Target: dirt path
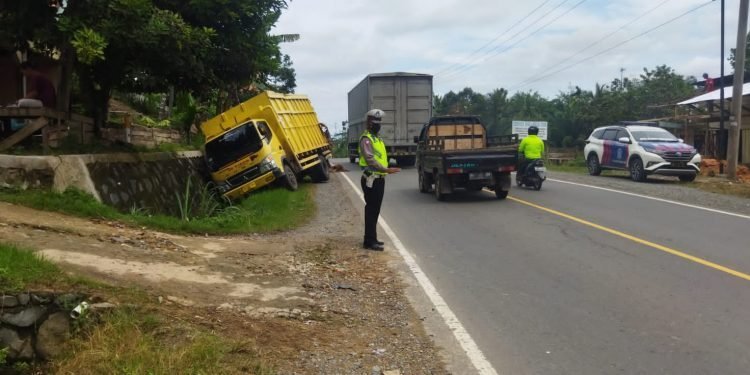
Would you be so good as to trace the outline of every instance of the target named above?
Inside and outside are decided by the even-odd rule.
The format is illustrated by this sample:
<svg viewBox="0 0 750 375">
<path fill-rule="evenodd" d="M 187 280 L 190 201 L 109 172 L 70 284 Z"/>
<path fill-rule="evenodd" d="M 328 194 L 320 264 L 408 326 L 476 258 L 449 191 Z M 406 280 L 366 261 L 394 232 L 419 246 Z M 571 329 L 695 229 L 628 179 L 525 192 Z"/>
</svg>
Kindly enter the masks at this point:
<svg viewBox="0 0 750 375">
<path fill-rule="evenodd" d="M 273 364 L 281 374 L 369 374 L 374 365 L 386 370 L 398 370 L 403 374 L 442 374 L 446 372 L 432 341 L 424 332 L 420 320 L 405 297 L 398 273 L 387 266 L 394 254 L 366 252 L 359 249 L 361 221 L 335 175 L 330 183 L 317 185 L 316 199 L 319 209 L 315 219 L 308 225 L 295 231 L 275 234 L 226 237 L 198 237 L 178 236 L 125 226 L 115 222 L 87 220 L 0 203 L 0 240 L 32 248 L 70 271 L 119 285 L 136 285 L 167 305 L 178 306 L 181 316 L 235 338 L 252 339 L 265 360 Z"/>
</svg>

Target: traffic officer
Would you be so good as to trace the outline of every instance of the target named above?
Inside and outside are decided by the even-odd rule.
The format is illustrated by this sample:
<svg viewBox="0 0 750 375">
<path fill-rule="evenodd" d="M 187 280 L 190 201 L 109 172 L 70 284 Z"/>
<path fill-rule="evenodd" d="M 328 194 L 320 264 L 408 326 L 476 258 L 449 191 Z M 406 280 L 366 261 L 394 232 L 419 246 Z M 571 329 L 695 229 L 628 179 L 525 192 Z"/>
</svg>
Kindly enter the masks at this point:
<svg viewBox="0 0 750 375">
<path fill-rule="evenodd" d="M 361 179 L 361 184 L 365 200 L 365 228 L 363 248 L 373 250 L 382 251 L 384 243 L 378 240 L 376 230 L 384 192 L 386 175 L 399 172 L 401 168 L 389 168 L 389 162 L 384 141 L 378 137 L 384 112 L 378 109 L 372 109 L 366 113 L 366 131 L 362 134 L 359 144 L 359 165 L 363 172 Z"/>
</svg>

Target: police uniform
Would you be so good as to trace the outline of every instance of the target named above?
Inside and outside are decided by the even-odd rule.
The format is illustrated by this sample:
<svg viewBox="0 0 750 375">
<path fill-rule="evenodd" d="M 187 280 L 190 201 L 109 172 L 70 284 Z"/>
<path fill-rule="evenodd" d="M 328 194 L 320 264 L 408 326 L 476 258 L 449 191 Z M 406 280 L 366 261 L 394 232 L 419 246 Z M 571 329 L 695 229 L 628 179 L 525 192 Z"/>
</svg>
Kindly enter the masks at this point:
<svg viewBox="0 0 750 375">
<path fill-rule="evenodd" d="M 361 178 L 361 184 L 366 204 L 365 209 L 365 229 L 363 246 L 369 249 L 382 250 L 382 243 L 377 238 L 377 224 L 383 198 L 388 165 L 388 158 L 384 142 L 378 137 L 367 130 L 362 135 L 360 139 L 359 150 L 359 166 L 362 168 L 363 174 Z"/>
</svg>

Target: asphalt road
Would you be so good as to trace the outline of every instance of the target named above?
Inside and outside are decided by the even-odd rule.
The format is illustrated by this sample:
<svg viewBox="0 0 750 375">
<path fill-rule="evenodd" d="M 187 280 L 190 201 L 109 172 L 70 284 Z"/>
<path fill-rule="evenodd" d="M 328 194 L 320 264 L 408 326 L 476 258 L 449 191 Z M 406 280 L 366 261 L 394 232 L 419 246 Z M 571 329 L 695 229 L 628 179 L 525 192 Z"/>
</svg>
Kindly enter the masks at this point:
<svg viewBox="0 0 750 375">
<path fill-rule="evenodd" d="M 508 200 L 497 201 L 491 192 L 464 193 L 440 203 L 431 195 L 418 192 L 416 170 L 410 168 L 388 178 L 382 215 L 438 290 L 499 374 L 750 374 L 750 220 L 616 193 L 549 181 L 539 192 L 514 187 Z M 351 170 L 347 174 L 358 185 L 360 176 L 353 165 L 340 161 Z"/>
</svg>

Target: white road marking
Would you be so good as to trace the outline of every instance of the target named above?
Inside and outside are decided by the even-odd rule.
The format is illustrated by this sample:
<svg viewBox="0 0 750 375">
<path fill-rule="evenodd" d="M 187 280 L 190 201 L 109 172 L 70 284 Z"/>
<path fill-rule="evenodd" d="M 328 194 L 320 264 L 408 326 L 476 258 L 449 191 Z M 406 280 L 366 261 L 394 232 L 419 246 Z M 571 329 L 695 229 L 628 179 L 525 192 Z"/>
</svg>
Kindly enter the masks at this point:
<svg viewBox="0 0 750 375">
<path fill-rule="evenodd" d="M 659 198 L 624 191 L 606 188 L 561 180 L 548 178 L 547 180 L 571 185 L 606 191 L 642 198 L 685 207 L 692 208 L 725 215 L 746 219 L 750 220 L 750 216 L 726 211 L 719 210 L 701 206 L 688 204 L 680 202 Z"/>
<path fill-rule="evenodd" d="M 493 368 L 475 342 L 463 326 L 429 279 L 416 262 L 414 258 L 406 248 L 382 216 L 379 219 L 379 223 L 391 240 L 393 244 L 397 249 L 414 276 L 436 309 L 452 332 L 478 373 L 482 375 L 497 375 L 497 371 Z M 341 173 L 357 194 L 364 203 L 364 197 L 357 186 L 354 183 L 345 173 Z"/>
</svg>

